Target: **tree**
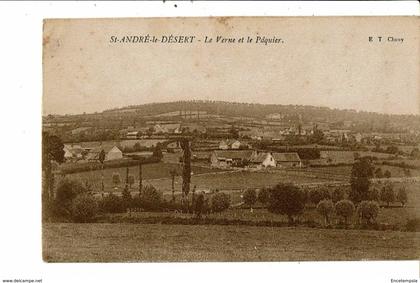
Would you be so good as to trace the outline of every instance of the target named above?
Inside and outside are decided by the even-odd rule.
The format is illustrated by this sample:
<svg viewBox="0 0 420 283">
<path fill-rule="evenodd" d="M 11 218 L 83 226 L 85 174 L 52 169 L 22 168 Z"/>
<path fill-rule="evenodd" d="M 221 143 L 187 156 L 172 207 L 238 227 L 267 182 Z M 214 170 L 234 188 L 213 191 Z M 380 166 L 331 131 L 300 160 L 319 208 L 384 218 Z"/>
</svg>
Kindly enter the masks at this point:
<svg viewBox="0 0 420 283">
<path fill-rule="evenodd" d="M 163 158 L 163 154 L 162 152 L 160 143 L 157 143 L 153 151 L 153 152 L 152 156 L 157 159 L 160 160 Z"/>
<path fill-rule="evenodd" d="M 104 177 L 103 173 L 104 167 L 104 163 L 106 155 L 104 150 L 102 149 L 99 154 L 99 160 L 101 164 L 101 184 L 102 198 L 104 194 Z"/>
<path fill-rule="evenodd" d="M 357 214 L 362 222 L 370 223 L 370 224 L 374 223 L 379 212 L 379 206 L 377 202 L 373 201 L 361 201 L 358 206 L 357 210 Z"/>
<path fill-rule="evenodd" d="M 138 171 L 139 177 L 139 197 L 141 197 L 142 193 L 142 164 L 140 160 L 139 163 L 139 173 Z"/>
<path fill-rule="evenodd" d="M 246 189 L 244 193 L 243 194 L 243 200 L 246 206 L 252 207 L 255 203 L 257 199 L 256 189 Z"/>
<path fill-rule="evenodd" d="M 387 178 L 391 178 L 391 172 L 388 170 L 386 170 L 384 174 L 384 177 Z"/>
<path fill-rule="evenodd" d="M 408 199 L 408 197 L 405 187 L 401 187 L 398 191 L 396 198 L 402 205 L 403 206 L 407 203 Z"/>
<path fill-rule="evenodd" d="M 330 217 L 334 211 L 334 204 L 331 200 L 327 200 L 326 199 L 322 200 L 318 203 L 317 208 L 318 213 L 325 217 L 325 223 L 327 226 L 330 222 Z"/>
<path fill-rule="evenodd" d="M 284 184 L 280 183 L 269 190 L 269 194 L 268 211 L 273 213 L 287 215 L 290 224 L 295 222 L 295 217 L 302 213 L 305 205 L 303 194 L 297 187 L 292 184 Z"/>
<path fill-rule="evenodd" d="M 184 205 L 188 205 L 188 195 L 190 190 L 191 174 L 191 155 L 190 142 L 188 139 L 180 140 L 180 144 L 183 151 L 183 155 L 182 162 L 183 160 L 182 179 L 182 193 Z"/>
<path fill-rule="evenodd" d="M 324 137 L 324 133 L 316 127 L 313 131 L 313 133 L 310 139 L 312 143 L 319 143 L 323 141 Z"/>
<path fill-rule="evenodd" d="M 229 208 L 230 204 L 230 196 L 227 194 L 222 192 L 218 192 L 213 195 L 211 199 L 211 208 L 213 212 L 221 212 Z"/>
<path fill-rule="evenodd" d="M 383 173 L 381 167 L 377 167 L 379 168 L 376 168 L 374 173 L 376 178 L 383 178 Z"/>
<path fill-rule="evenodd" d="M 390 206 L 390 203 L 395 201 L 395 194 L 393 189 L 393 185 L 390 183 L 388 183 L 381 189 L 380 196 L 381 201 L 386 202 L 388 207 Z"/>
<path fill-rule="evenodd" d="M 354 202 L 359 202 L 363 200 L 368 200 L 368 193 L 370 186 L 370 180 L 373 176 L 373 167 L 371 159 L 367 158 L 361 158 L 354 163 L 352 168 L 350 182 L 351 186 L 350 195 L 350 199 Z"/>
<path fill-rule="evenodd" d="M 197 217 L 197 218 L 201 218 L 201 216 L 203 212 L 205 205 L 205 198 L 203 193 L 199 193 L 196 198 L 195 202 L 194 203 L 194 209 L 193 207 L 194 212 Z"/>
<path fill-rule="evenodd" d="M 118 186 L 121 182 L 120 174 L 118 173 L 113 173 L 112 177 L 112 181 L 115 186 Z"/>
<path fill-rule="evenodd" d="M 130 191 L 132 189 L 132 185 L 135 183 L 135 179 L 134 175 L 129 175 L 128 178 L 128 183 Z"/>
<path fill-rule="evenodd" d="M 141 151 L 142 147 L 140 143 L 138 142 L 136 142 L 133 146 L 133 150 L 136 152 Z"/>
<path fill-rule="evenodd" d="M 178 174 L 176 170 L 175 169 L 171 169 L 169 173 L 170 173 L 171 177 L 171 181 L 172 195 L 172 202 L 175 202 L 175 178 Z"/>
<path fill-rule="evenodd" d="M 380 199 L 380 193 L 377 188 L 373 188 L 369 190 L 368 195 L 368 200 L 373 201 L 379 201 Z"/>
<path fill-rule="evenodd" d="M 352 201 L 348 200 L 340 200 L 340 201 L 336 203 L 335 207 L 336 213 L 338 216 L 343 218 L 346 225 L 348 224 L 348 219 L 353 216 L 355 209 L 355 207 Z"/>
<path fill-rule="evenodd" d="M 78 222 L 88 222 L 92 220 L 95 216 L 97 212 L 98 207 L 96 201 L 93 196 L 86 194 L 81 194 L 83 195 L 78 195 L 74 200 L 72 204 L 72 215 L 73 221 Z"/>
<path fill-rule="evenodd" d="M 58 184 L 54 202 L 55 203 L 56 211 L 59 215 L 69 217 L 67 216 L 71 216 L 71 212 L 73 201 L 77 196 L 83 194 L 87 193 L 87 189 L 82 185 L 82 183 L 77 180 L 67 178 L 63 178 Z"/>
<path fill-rule="evenodd" d="M 161 204 L 161 196 L 160 194 L 154 186 L 150 185 L 146 185 L 144 188 L 141 199 L 143 205 L 145 209 L 155 210 L 159 208 Z"/>
<path fill-rule="evenodd" d="M 345 192 L 342 188 L 338 187 L 334 189 L 332 193 L 332 199 L 334 203 L 338 203 L 336 202 L 343 200 L 345 197 Z"/>
<path fill-rule="evenodd" d="M 52 161 L 59 163 L 64 162 L 64 145 L 59 137 L 55 136 L 56 135 L 51 135 L 47 132 L 42 132 L 42 167 L 45 178 L 43 189 L 43 200 L 50 201 L 54 200 L 54 191 L 52 169 Z"/>
<path fill-rule="evenodd" d="M 131 210 L 132 204 L 132 196 L 130 192 L 127 187 L 125 187 L 122 192 L 122 204 L 125 210 L 127 210 L 125 209 Z"/>
<path fill-rule="evenodd" d="M 268 203 L 269 195 L 269 193 L 267 189 L 265 188 L 263 188 L 259 190 L 257 199 L 260 203 L 265 205 L 266 204 Z"/>
<path fill-rule="evenodd" d="M 322 200 L 327 199 L 331 199 L 330 193 L 329 193 L 328 189 L 324 188 L 318 188 L 311 190 L 309 193 L 309 197 L 311 201 L 313 204 L 317 204 Z"/>
</svg>

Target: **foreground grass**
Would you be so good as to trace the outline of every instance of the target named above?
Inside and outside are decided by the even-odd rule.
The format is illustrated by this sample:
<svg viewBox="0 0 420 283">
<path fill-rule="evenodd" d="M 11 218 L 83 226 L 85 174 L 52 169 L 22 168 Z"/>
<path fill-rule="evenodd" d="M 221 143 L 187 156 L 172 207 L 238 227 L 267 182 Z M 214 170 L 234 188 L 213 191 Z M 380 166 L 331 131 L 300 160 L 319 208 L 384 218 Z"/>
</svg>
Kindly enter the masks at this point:
<svg viewBox="0 0 420 283">
<path fill-rule="evenodd" d="M 300 228 L 245 227 L 237 226 L 205 226 L 142 224 L 76 224 L 64 223 L 58 224 L 48 223 L 43 226 L 43 257 L 46 262 L 100 262 L 179 261 L 290 261 L 313 260 L 365 260 L 417 259 L 420 255 L 420 233 L 380 231 L 341 230 Z"/>
</svg>

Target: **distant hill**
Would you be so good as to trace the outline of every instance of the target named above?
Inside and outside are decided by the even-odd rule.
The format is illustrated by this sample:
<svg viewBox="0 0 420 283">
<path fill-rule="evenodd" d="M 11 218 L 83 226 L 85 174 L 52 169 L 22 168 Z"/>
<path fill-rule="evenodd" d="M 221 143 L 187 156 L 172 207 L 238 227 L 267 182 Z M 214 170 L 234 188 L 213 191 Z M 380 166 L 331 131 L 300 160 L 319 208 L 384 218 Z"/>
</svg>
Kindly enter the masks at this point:
<svg viewBox="0 0 420 283">
<path fill-rule="evenodd" d="M 401 125 L 420 128 L 420 115 L 394 115 L 352 110 L 343 110 L 324 107 L 297 105 L 285 105 L 244 103 L 217 101 L 211 101 L 194 100 L 190 101 L 181 101 L 162 103 L 156 103 L 140 105 L 134 105 L 116 109 L 105 110 L 103 114 L 112 113 L 122 113 L 133 112 L 141 116 L 164 116 L 169 112 L 168 116 L 179 116 L 192 112 L 196 112 L 234 117 L 251 117 L 263 119 L 272 114 L 281 114 L 283 118 L 290 121 L 315 122 L 322 122 L 337 123 L 346 121 L 350 121 L 358 123 L 368 123 L 380 126 L 387 127 L 391 125 Z"/>
</svg>

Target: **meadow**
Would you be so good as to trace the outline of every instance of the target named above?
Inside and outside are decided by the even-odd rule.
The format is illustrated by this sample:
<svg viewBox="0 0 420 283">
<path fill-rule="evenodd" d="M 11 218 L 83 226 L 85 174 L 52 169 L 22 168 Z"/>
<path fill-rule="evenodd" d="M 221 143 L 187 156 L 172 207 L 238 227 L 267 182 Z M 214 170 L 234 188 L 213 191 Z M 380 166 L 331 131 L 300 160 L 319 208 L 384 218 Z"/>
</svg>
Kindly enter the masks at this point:
<svg viewBox="0 0 420 283">
<path fill-rule="evenodd" d="M 151 163 L 142 165 L 142 178 L 144 182 L 153 179 L 159 179 L 166 178 L 170 183 L 171 176 L 169 171 L 174 170 L 179 174 L 181 174 L 182 170 L 179 164 L 171 163 Z M 101 170 L 91 170 L 93 171 L 88 171 L 70 174 L 66 176 L 72 179 L 76 179 L 84 183 L 87 181 L 92 187 L 95 190 L 101 190 L 101 178 L 102 174 Z M 103 170 L 105 190 L 112 190 L 116 186 L 113 182 L 112 178 L 113 174 L 119 174 L 120 176 L 121 183 L 117 185 L 120 188 L 124 187 L 127 167 L 122 167 L 118 168 L 107 168 Z M 196 166 L 192 166 L 192 170 L 193 174 L 198 174 L 218 172 L 224 172 L 225 170 Z M 133 175 L 135 179 L 135 183 L 133 184 L 133 188 L 138 187 L 139 166 L 129 166 L 129 175 Z"/>
<path fill-rule="evenodd" d="M 420 234 L 415 232 L 380 231 L 320 229 L 295 227 L 284 227 L 220 226 L 214 225 L 204 226 L 145 224 L 101 224 L 45 223 L 43 229 L 43 260 L 49 262 L 165 262 L 169 261 L 182 262 L 223 261 L 278 261 L 331 260 L 413 260 L 419 258 Z"/>
</svg>

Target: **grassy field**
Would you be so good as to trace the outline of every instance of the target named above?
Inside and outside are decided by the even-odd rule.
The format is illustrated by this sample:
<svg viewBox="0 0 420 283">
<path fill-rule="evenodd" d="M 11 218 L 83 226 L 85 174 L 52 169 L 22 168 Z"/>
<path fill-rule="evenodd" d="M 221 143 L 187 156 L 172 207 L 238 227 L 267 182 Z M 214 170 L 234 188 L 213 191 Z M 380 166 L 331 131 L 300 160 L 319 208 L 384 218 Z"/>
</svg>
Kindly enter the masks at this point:
<svg viewBox="0 0 420 283">
<path fill-rule="evenodd" d="M 228 190 L 242 190 L 248 188 L 258 188 L 270 186 L 283 182 L 306 183 L 328 181 L 331 179 L 316 176 L 312 174 L 308 174 L 305 172 L 297 172 L 281 170 L 262 170 L 260 171 L 237 171 L 214 174 L 209 174 L 198 176 L 192 176 L 191 182 L 192 186 L 196 186 L 198 190 L 207 190 L 211 189 Z M 149 182 L 159 188 L 170 188 L 170 180 L 152 180 Z M 176 185 L 177 190 L 180 190 L 181 183 L 181 179 L 179 178 Z"/>
<path fill-rule="evenodd" d="M 177 164 L 165 163 L 153 163 L 151 164 L 144 164 L 142 167 L 142 177 L 145 181 L 152 179 L 167 178 L 170 182 L 170 171 L 174 169 L 180 174 L 182 171 L 181 167 Z M 101 170 L 93 170 L 95 171 L 90 171 L 71 174 L 66 175 L 70 178 L 77 179 L 83 182 L 88 181 L 92 185 L 95 190 L 100 190 L 101 186 Z M 116 186 L 112 183 L 112 177 L 114 173 L 119 173 L 121 181 L 120 187 L 124 187 L 125 180 L 126 174 L 126 166 L 121 168 L 112 168 L 104 169 L 104 179 L 105 189 L 111 189 Z M 202 167 L 192 166 L 192 170 L 193 174 L 199 174 L 217 172 L 221 172 L 224 170 Z M 134 187 L 138 186 L 138 174 L 139 169 L 138 166 L 130 166 L 129 169 L 129 174 L 135 176 L 135 182 Z"/>
<path fill-rule="evenodd" d="M 307 168 L 308 172 L 312 172 L 316 174 L 324 173 L 333 175 L 342 176 L 348 179 L 350 178 L 350 177 L 352 166 L 348 165 L 344 165 L 342 166 L 317 167 L 311 168 Z M 391 172 L 391 176 L 394 177 L 405 177 L 404 169 L 399 167 L 394 166 L 382 165 L 375 165 L 375 168 L 381 167 L 383 173 L 387 170 Z M 409 169 L 411 176 L 420 176 L 420 170 L 416 169 Z"/>
<path fill-rule="evenodd" d="M 294 261 L 317 260 L 366 260 L 418 259 L 420 255 L 420 233 L 321 229 L 254 227 L 228 226 L 205 226 L 138 224 L 45 224 L 43 228 L 43 257 L 46 262 L 103 262 L 194 261 Z"/>
</svg>

